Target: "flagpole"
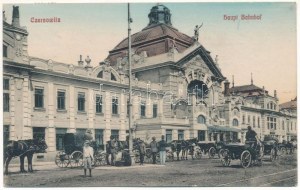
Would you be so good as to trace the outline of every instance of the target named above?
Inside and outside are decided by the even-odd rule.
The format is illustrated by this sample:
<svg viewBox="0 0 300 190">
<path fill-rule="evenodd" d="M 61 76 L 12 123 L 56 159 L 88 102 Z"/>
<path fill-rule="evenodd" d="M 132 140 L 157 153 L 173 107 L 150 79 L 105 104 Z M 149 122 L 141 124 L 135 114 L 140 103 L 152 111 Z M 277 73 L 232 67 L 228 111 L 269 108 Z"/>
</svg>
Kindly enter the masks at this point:
<svg viewBox="0 0 300 190">
<path fill-rule="evenodd" d="M 132 129 L 132 86 L 131 82 L 132 78 L 131 65 L 131 31 L 130 24 L 132 21 L 132 20 L 130 16 L 130 5 L 128 2 L 128 57 L 129 75 L 129 153 L 132 159 L 132 163 L 134 163 L 133 154 L 133 146 Z"/>
</svg>

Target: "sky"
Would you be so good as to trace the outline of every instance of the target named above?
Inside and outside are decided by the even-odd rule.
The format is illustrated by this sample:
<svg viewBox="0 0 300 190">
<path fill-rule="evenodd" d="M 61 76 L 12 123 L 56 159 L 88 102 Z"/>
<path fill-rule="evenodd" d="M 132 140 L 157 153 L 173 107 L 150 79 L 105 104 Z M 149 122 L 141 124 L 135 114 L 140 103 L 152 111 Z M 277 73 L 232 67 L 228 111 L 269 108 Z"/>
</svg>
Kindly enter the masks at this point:
<svg viewBox="0 0 300 190">
<path fill-rule="evenodd" d="M 211 54 L 213 58 L 218 55 L 221 72 L 231 83 L 233 74 L 235 86 L 251 84 L 251 73 L 253 73 L 254 84 L 260 87 L 265 86 L 271 96 L 276 89 L 281 104 L 296 97 L 297 69 L 297 57 L 296 50 L 297 46 L 296 31 L 296 3 L 272 3 L 162 3 L 170 9 L 172 15 L 171 19 L 174 27 L 189 36 L 193 36 L 195 25 L 204 24 L 200 30 L 199 41 Z M 127 4 L 119 3 L 58 4 L 54 3 L 37 3 L 33 4 L 19 4 L 21 26 L 26 26 L 29 33 L 28 40 L 28 55 L 48 59 L 60 62 L 76 64 L 81 54 L 85 58 L 88 54 L 92 60 L 92 65 L 96 66 L 108 56 L 108 52 L 114 48 L 120 41 L 127 37 Z M 132 33 L 138 32 L 148 25 L 148 14 L 155 3 L 131 3 Z M 50 18 L 55 17 L 60 18 L 61 23 L 32 23 L 31 18 Z M 11 23 L 12 11 L 12 4 L 5 4 L 3 8 L 8 22 Z M 248 15 L 261 15 L 261 20 L 241 20 L 241 14 Z M 240 20 L 224 20 L 224 15 L 231 16 L 238 16 Z"/>
</svg>

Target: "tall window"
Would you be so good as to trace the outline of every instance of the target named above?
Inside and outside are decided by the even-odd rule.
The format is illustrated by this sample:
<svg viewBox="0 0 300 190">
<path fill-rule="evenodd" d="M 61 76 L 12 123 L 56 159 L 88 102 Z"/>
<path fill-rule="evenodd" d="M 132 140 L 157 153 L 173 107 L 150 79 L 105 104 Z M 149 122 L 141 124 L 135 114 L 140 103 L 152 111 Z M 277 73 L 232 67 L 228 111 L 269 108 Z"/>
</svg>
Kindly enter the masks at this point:
<svg viewBox="0 0 300 190">
<path fill-rule="evenodd" d="M 119 140 L 119 130 L 111 130 L 111 136 L 112 136 L 117 140 Z"/>
<path fill-rule="evenodd" d="M 7 46 L 5 45 L 3 45 L 3 57 L 7 57 L 8 56 L 7 51 Z"/>
<path fill-rule="evenodd" d="M 166 130 L 166 142 L 168 143 L 172 141 L 172 130 Z"/>
<path fill-rule="evenodd" d="M 243 115 L 242 120 L 243 124 L 245 124 L 245 115 Z"/>
<path fill-rule="evenodd" d="M 78 93 L 78 111 L 83 111 L 84 113 L 85 109 L 85 93 Z"/>
<path fill-rule="evenodd" d="M 276 118 L 271 117 L 267 117 L 267 123 L 268 129 L 272 129 L 276 130 Z"/>
<path fill-rule="evenodd" d="M 283 119 L 282 124 L 282 130 L 285 130 L 285 125 L 284 127 L 285 124 Z"/>
<path fill-rule="evenodd" d="M 35 107 L 38 108 L 43 108 L 44 106 L 44 89 L 39 88 L 35 88 Z"/>
<path fill-rule="evenodd" d="M 63 150 L 64 148 L 64 135 L 66 134 L 67 130 L 66 128 L 56 128 L 56 150 Z"/>
<path fill-rule="evenodd" d="M 256 120 L 254 115 L 253 117 L 253 126 L 254 128 L 256 124 Z"/>
<path fill-rule="evenodd" d="M 146 115 L 146 106 L 144 102 L 142 102 L 140 108 L 141 114 L 140 112 L 141 116 L 141 117 L 145 117 Z"/>
<path fill-rule="evenodd" d="M 45 128 L 43 127 L 34 127 L 32 128 L 33 132 L 33 138 L 36 139 L 45 139 Z"/>
<path fill-rule="evenodd" d="M 113 97 L 112 100 L 112 114 L 118 114 L 118 98 L 117 97 Z"/>
<path fill-rule="evenodd" d="M 248 124 L 250 124 L 250 119 L 251 121 L 250 116 L 250 115 L 248 115 Z"/>
<path fill-rule="evenodd" d="M 10 100 L 9 85 L 9 80 L 8 78 L 4 78 L 3 81 L 3 112 L 9 112 L 10 108 Z"/>
<path fill-rule="evenodd" d="M 102 113 L 103 109 L 102 111 L 102 104 L 103 106 L 102 101 L 102 96 L 100 95 L 96 95 L 96 113 Z"/>
<path fill-rule="evenodd" d="M 129 116 L 130 108 L 130 104 L 129 106 L 130 103 L 128 99 L 127 101 L 127 116 Z"/>
<path fill-rule="evenodd" d="M 103 133 L 103 129 L 95 129 L 95 140 L 98 146 L 99 144 L 101 147 L 101 149 L 104 143 L 102 142 L 104 142 L 103 137 L 104 137 Z"/>
<path fill-rule="evenodd" d="M 204 116 L 203 115 L 199 115 L 197 119 L 198 123 L 203 124 L 207 123 L 206 122 L 206 120 Z"/>
<path fill-rule="evenodd" d="M 184 140 L 184 130 L 178 130 L 178 140 Z"/>
<path fill-rule="evenodd" d="M 9 127 L 10 129 L 9 125 L 4 125 L 3 132 L 3 142 L 4 148 L 7 144 L 8 145 L 10 133 L 10 131 Z"/>
<path fill-rule="evenodd" d="M 65 110 L 65 91 L 58 91 L 57 94 L 57 109 L 60 110 Z"/>
<path fill-rule="evenodd" d="M 116 81 L 116 79 L 115 75 L 111 73 L 111 79 L 112 81 Z"/>
<path fill-rule="evenodd" d="M 257 120 L 257 125 L 259 129 L 260 127 L 260 117 L 258 117 Z"/>
<path fill-rule="evenodd" d="M 233 119 L 232 125 L 234 126 L 238 126 L 238 120 L 237 119 Z"/>
<path fill-rule="evenodd" d="M 157 108 L 158 110 L 157 104 L 153 104 L 153 118 L 156 118 L 157 116 Z"/>
<path fill-rule="evenodd" d="M 198 130 L 198 140 L 201 141 L 205 141 L 205 131 L 203 130 Z"/>
</svg>

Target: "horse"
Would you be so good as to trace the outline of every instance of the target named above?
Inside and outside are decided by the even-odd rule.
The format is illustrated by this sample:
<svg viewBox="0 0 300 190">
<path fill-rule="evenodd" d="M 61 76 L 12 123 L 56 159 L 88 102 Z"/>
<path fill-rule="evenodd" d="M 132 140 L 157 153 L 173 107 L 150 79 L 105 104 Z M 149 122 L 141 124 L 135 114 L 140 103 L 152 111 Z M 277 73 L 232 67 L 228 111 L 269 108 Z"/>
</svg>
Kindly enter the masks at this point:
<svg viewBox="0 0 300 190">
<path fill-rule="evenodd" d="M 45 153 L 48 147 L 44 139 L 29 139 L 27 140 L 10 141 L 6 147 L 5 146 L 4 154 L 4 158 L 5 170 L 4 174 L 7 175 L 8 173 L 8 167 L 10 162 L 12 158 L 16 157 L 20 157 L 20 172 L 23 173 L 27 171 L 24 168 L 24 161 L 25 157 L 27 157 L 28 165 L 28 172 L 33 172 L 32 163 L 33 154 L 36 153 Z"/>
<path fill-rule="evenodd" d="M 181 158 L 183 161 L 184 157 L 186 161 L 187 159 L 188 161 L 187 157 L 190 145 L 189 141 L 182 140 L 181 143 L 181 148 L 182 154 Z"/>
</svg>

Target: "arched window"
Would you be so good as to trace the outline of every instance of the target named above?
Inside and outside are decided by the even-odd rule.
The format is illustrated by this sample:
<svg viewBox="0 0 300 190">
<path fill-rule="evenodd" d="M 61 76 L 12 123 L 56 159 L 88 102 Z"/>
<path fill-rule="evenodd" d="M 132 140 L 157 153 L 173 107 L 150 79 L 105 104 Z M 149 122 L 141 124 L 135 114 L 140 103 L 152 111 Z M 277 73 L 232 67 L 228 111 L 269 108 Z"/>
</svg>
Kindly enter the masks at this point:
<svg viewBox="0 0 300 190">
<path fill-rule="evenodd" d="M 282 122 L 282 130 L 285 130 L 284 123 L 284 119 Z"/>
<path fill-rule="evenodd" d="M 238 126 L 238 120 L 237 119 L 233 119 L 232 125 L 234 126 Z"/>
<path fill-rule="evenodd" d="M 204 116 L 203 115 L 199 115 L 197 121 L 199 122 L 197 123 L 204 124 L 206 123 L 206 120 Z"/>
<path fill-rule="evenodd" d="M 103 78 L 103 71 L 100 71 L 97 76 L 97 78 Z"/>
<path fill-rule="evenodd" d="M 112 81 L 116 81 L 116 78 L 114 74 L 112 72 L 111 75 L 111 79 Z"/>
</svg>

